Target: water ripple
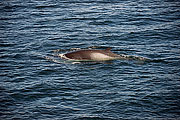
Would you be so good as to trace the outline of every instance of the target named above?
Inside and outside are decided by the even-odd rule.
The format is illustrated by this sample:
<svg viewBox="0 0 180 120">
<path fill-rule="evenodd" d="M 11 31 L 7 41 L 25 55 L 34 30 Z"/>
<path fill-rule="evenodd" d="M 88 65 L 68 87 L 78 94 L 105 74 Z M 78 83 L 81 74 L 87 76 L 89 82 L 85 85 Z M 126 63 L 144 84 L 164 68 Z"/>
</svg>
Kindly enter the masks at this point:
<svg viewBox="0 0 180 120">
<path fill-rule="evenodd" d="M 148 1 L 143 0 L 137 1 L 129 0 L 125 1 L 113 0 L 69 0 L 55 1 L 51 0 L 31 1 L 26 1 L 14 0 L 12 1 L 1 1 L 0 4 L 0 95 L 0 119 L 6 119 L 70 119 L 74 120 L 85 119 L 105 119 L 109 120 L 128 119 L 179 119 L 180 108 L 179 103 L 179 80 L 180 76 L 179 61 L 180 36 L 179 27 L 179 1 L 176 0 L 172 1 L 167 0 L 165 1 L 156 0 Z M 73 51 L 79 49 L 104 49 L 108 47 L 112 47 L 112 51 L 118 54 L 141 56 L 152 59 L 152 61 L 143 63 L 127 60 L 120 60 L 108 62 L 94 63 L 85 62 L 83 63 L 72 63 L 66 62 L 58 58 L 56 54 Z"/>
</svg>

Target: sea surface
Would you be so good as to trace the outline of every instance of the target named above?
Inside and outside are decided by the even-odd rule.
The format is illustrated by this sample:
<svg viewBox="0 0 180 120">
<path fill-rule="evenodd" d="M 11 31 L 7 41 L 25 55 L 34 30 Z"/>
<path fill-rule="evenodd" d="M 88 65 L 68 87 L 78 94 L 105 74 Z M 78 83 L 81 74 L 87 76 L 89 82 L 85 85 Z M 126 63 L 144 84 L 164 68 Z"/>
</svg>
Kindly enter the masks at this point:
<svg viewBox="0 0 180 120">
<path fill-rule="evenodd" d="M 1 0 L 0 3 L 0 120 L 119 120 L 123 119 L 132 120 L 180 120 L 180 0 Z M 103 49 L 111 47 L 113 53 L 139 56 L 151 59 L 150 62 L 135 60 L 117 60 L 106 62 L 82 62 L 78 63 L 68 62 L 59 58 L 57 54 L 65 53 L 77 49 Z"/>
</svg>

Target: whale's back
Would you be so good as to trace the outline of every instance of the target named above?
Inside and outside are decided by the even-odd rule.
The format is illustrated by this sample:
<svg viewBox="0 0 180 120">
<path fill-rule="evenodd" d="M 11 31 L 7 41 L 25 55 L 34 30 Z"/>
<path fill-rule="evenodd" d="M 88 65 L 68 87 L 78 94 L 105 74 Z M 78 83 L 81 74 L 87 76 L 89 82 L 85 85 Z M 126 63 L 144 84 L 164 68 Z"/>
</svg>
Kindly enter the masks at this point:
<svg viewBox="0 0 180 120">
<path fill-rule="evenodd" d="M 110 51 L 110 49 L 105 49 L 107 50 L 82 50 L 69 53 L 65 54 L 65 57 L 69 58 L 67 59 L 78 60 L 91 60 L 100 61 L 109 60 L 113 60 L 115 57 L 119 56 L 115 54 Z"/>
<path fill-rule="evenodd" d="M 90 56 L 91 52 L 90 50 L 80 50 L 82 51 L 77 51 L 65 54 L 66 57 L 70 59 L 83 60 L 89 60 L 90 59 L 91 60 Z"/>
</svg>

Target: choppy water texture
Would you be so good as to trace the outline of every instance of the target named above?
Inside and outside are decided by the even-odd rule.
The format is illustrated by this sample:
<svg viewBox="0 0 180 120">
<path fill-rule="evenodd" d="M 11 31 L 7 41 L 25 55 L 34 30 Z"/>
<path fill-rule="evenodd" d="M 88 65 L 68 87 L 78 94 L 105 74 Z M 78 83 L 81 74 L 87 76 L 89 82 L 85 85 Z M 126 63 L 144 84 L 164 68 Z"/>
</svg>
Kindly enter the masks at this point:
<svg viewBox="0 0 180 120">
<path fill-rule="evenodd" d="M 143 119 L 180 119 L 180 4 L 179 0 L 81 0 L 63 0 L 59 1 L 53 0 L 1 0 L 0 3 L 0 119 L 5 120 L 17 119 L 62 120 L 96 120 Z M 117 60 L 105 63 L 83 63 L 75 64 L 65 62 L 54 56 L 57 52 L 61 53 L 72 48 L 87 48 L 92 46 L 103 47 L 112 47 L 112 51 L 118 54 L 123 54 L 141 56 L 149 58 L 158 61 L 141 63 L 140 61 L 122 60 Z"/>
</svg>

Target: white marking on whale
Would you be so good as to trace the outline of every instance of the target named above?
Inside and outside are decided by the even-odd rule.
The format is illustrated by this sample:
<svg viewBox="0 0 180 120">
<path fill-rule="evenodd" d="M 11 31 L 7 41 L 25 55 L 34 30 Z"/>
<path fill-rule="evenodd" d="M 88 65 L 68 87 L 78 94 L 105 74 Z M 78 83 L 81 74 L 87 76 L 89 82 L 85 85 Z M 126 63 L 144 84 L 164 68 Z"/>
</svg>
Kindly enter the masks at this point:
<svg viewBox="0 0 180 120">
<path fill-rule="evenodd" d="M 91 53 L 90 56 L 92 60 L 98 61 L 102 61 L 111 60 L 115 59 L 115 57 L 113 57 L 100 53 Z"/>
</svg>

